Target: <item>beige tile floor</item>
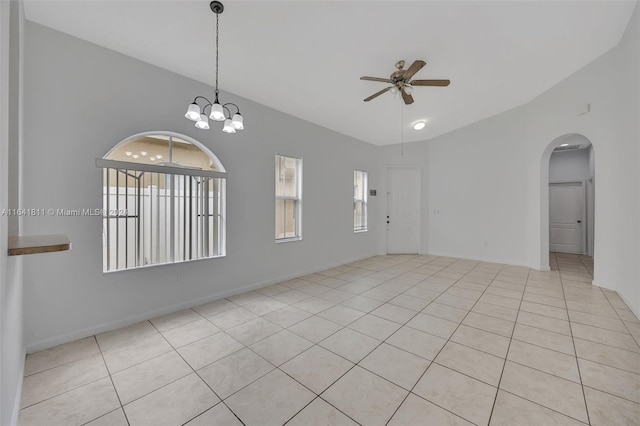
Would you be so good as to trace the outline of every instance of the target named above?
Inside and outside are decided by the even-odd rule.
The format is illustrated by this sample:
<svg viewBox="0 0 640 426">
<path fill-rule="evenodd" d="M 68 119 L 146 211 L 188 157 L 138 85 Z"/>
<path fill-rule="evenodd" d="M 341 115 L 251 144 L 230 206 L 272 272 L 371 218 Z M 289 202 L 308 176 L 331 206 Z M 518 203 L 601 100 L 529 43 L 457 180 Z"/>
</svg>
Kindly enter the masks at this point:
<svg viewBox="0 0 640 426">
<path fill-rule="evenodd" d="M 271 286 L 53 348 L 27 356 L 19 425 L 282 425 L 470 425 L 627 425 L 640 423 L 640 322 L 616 293 L 591 286 L 593 263 L 583 256 L 551 254 L 552 272 L 539 272 L 526 268 L 431 256 L 389 256 L 375 257 Z"/>
</svg>

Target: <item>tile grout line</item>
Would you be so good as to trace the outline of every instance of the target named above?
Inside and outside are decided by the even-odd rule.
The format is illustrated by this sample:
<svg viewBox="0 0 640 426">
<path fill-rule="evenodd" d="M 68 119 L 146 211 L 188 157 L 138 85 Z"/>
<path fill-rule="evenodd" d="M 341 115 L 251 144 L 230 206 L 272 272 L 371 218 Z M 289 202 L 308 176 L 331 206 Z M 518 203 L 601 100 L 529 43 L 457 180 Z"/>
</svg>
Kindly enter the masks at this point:
<svg viewBox="0 0 640 426">
<path fill-rule="evenodd" d="M 249 386 L 276 369 L 280 371 L 313 393 L 316 397 L 306 405 L 303 409 L 312 402 L 316 399 L 320 397 L 320 395 L 316 393 L 303 384 L 298 381 L 280 368 L 280 366 L 274 366 L 274 369 L 271 370 L 258 378 L 257 378 L 236 391 L 232 394 L 223 399 L 213 390 L 203 378 L 199 375 L 197 371 L 193 369 L 189 363 L 185 360 L 185 361 L 192 369 L 214 393 L 227 408 L 244 424 L 242 421 L 237 415 L 224 401 L 234 395 L 241 391 L 243 389 Z M 248 345 L 243 344 L 245 343 L 239 342 L 244 346 L 243 350 L 245 348 L 251 351 L 258 356 L 263 359 L 265 358 L 261 356 L 261 355 L 254 350 Z M 340 378 L 346 374 L 358 364 L 353 363 L 355 364 L 341 376 L 336 379 L 329 387 L 333 385 L 333 383 L 337 382 Z M 295 356 L 297 356 L 307 351 L 313 347 L 314 346 L 319 346 L 319 342 L 317 343 L 311 341 L 309 342 L 314 344 L 309 348 L 297 355 Z M 343 325 L 340 329 L 326 337 L 325 339 L 329 337 L 343 329 L 347 327 Z M 253 344 L 266 339 L 274 335 L 271 335 L 252 343 Z M 228 357 L 238 352 L 243 349 L 234 352 L 220 359 L 223 359 Z M 216 362 L 221 360 L 217 360 L 213 362 L 206 365 L 201 368 L 203 368 Z M 288 306 L 293 306 L 293 304 L 284 302 Z M 320 313 L 332 308 L 333 306 L 331 307 L 317 313 Z M 306 340 L 303 336 L 300 336 L 295 333 L 291 332 L 294 334 Z M 328 302 L 334 303 L 334 307 L 340 303 L 335 303 L 331 301 Z M 314 316 L 317 316 L 317 314 L 312 314 L 308 319 Z M 272 365 L 274 365 L 272 363 L 265 359 L 265 361 Z M 333 407 L 336 408 L 338 411 L 343 412 L 337 408 L 337 407 Z M 283 330 L 288 330 L 288 328 L 283 328 Z M 221 329 L 222 333 L 226 331 Z M 321 346 L 319 347 L 321 347 L 326 350 L 328 350 L 327 349 Z M 204 413 L 202 413 L 195 417 L 197 417 Z M 316 283 L 310 282 L 311 284 L 315 284 Z M 259 316 L 260 319 L 264 316 Z M 294 415 L 294 417 L 299 413 L 299 412 Z M 297 291 L 299 291 L 295 289 L 291 289 Z M 269 296 L 264 296 L 267 297 L 272 298 Z M 319 317 L 317 317 L 323 319 L 325 318 Z M 292 324 L 291 326 L 295 325 L 296 324 Z M 341 356 L 337 354 L 336 354 L 334 355 Z M 300 322 L 304 321 L 303 319 L 302 321 L 298 321 Z M 242 324 L 238 324 L 240 325 L 244 324 L 243 322 Z M 348 415 L 347 416 L 347 417 L 351 418 Z M 291 420 L 290 418 L 287 422 Z M 309 297 L 313 297 L 315 296 L 311 296 Z M 230 301 L 234 303 L 236 302 Z M 372 351 L 376 349 L 374 347 L 374 349 Z M 346 415 L 346 413 L 342 413 L 344 414 Z M 294 302 L 296 303 L 300 302 L 298 301 L 299 302 Z M 245 323 L 248 322 L 247 320 Z M 209 408 L 210 409 L 214 407 Z M 325 300 L 327 299 L 322 299 Z"/>
<path fill-rule="evenodd" d="M 104 357 L 104 354 L 101 347 L 99 342 L 95 334 L 93 337 L 95 340 L 98 347 L 100 351 L 101 356 L 111 384 L 114 392 L 117 398 L 126 421 L 129 426 L 130 422 L 126 413 L 119 394 L 118 393 L 109 368 Z M 90 420 L 92 421 L 96 419 Z"/>
<path fill-rule="evenodd" d="M 527 285 L 531 269 L 528 267 L 527 276 L 521 297 L 520 304 L 516 316 L 507 348 L 501 373 L 498 381 L 496 393 L 490 413 L 488 423 L 490 423 L 495 410 L 495 406 L 497 401 L 498 395 L 501 389 L 500 387 L 504 373 L 507 363 L 511 345 L 513 341 L 513 336 L 515 333 L 515 329 L 518 323 L 517 321 L 519 316 Z"/>
<path fill-rule="evenodd" d="M 345 325 L 340 329 L 318 342 L 313 345 L 318 346 L 323 349 L 339 357 L 340 357 L 353 364 L 350 368 L 337 378 L 322 391 L 323 392 L 317 393 L 310 389 L 302 383 L 284 371 L 279 366 L 275 367 L 281 371 L 289 377 L 309 390 L 317 396 L 304 407 L 293 415 L 293 416 L 286 421 L 285 424 L 289 422 L 316 399 L 320 399 L 352 420 L 356 423 L 361 424 L 346 413 L 341 410 L 322 397 L 322 393 L 323 394 L 329 389 L 337 382 L 351 371 L 357 366 L 396 386 L 399 386 L 387 379 L 359 365 L 359 363 L 373 352 L 378 348 L 384 343 L 385 343 L 386 339 L 379 341 L 381 342 L 363 356 L 358 362 L 354 362 L 348 359 L 341 355 L 334 352 L 330 349 L 324 347 L 319 344 L 325 340 L 334 335 L 345 328 L 349 328 L 349 330 L 353 331 L 368 337 L 373 337 L 352 329 Z M 351 324 L 366 315 L 372 315 L 371 312 L 378 308 L 375 308 L 348 324 Z M 299 354 L 292 358 L 293 359 L 312 348 L 312 346 Z M 390 278 L 390 279 L 379 284 L 379 285 L 383 285 L 394 278 Z M 333 306 L 341 305 L 341 302 L 335 305 Z M 396 333 L 394 331 L 387 339 L 392 335 Z M 383 306 L 387 302 L 383 302 Z M 403 326 L 401 325 L 398 329 L 399 329 Z M 399 387 L 403 390 L 405 388 Z M 355 297 L 360 295 L 354 295 Z M 417 314 L 420 312 L 416 312 L 416 316 Z M 287 361 L 281 365 L 284 365 Z M 332 309 L 328 308 L 325 310 Z M 325 311 L 321 311 L 320 313 Z"/>
<path fill-rule="evenodd" d="M 451 334 L 438 353 L 430 363 L 431 364 L 435 363 L 441 365 L 435 362 L 435 358 L 437 358 L 444 347 L 450 341 L 452 341 L 451 338 L 460 327 L 462 324 L 462 322 L 480 301 L 480 298 L 485 294 L 494 294 L 486 291 L 491 288 L 491 284 L 497 279 L 500 273 L 506 270 L 503 264 L 501 270 L 497 274 L 491 271 L 491 274 L 495 274 L 492 280 L 485 288 L 482 292 L 480 292 L 473 288 L 468 288 L 462 285 L 458 285 L 464 278 L 466 276 L 473 272 L 479 265 L 482 265 L 482 262 L 476 263 L 474 267 L 466 271 L 460 278 L 456 279 L 453 283 L 448 285 L 444 290 L 442 290 L 436 298 L 430 300 L 425 307 L 418 311 L 413 311 L 413 309 L 408 309 L 414 312 L 413 316 L 403 323 L 397 322 L 394 320 L 388 320 L 387 318 L 381 317 L 372 313 L 381 306 L 388 304 L 402 308 L 407 309 L 403 307 L 389 302 L 399 296 L 404 294 L 411 289 L 416 287 L 420 284 L 435 276 L 443 271 L 445 271 L 449 268 L 454 266 L 459 261 L 455 260 L 454 261 L 445 265 L 440 264 L 432 266 L 439 268 L 436 272 L 427 271 L 426 270 L 424 274 L 419 272 L 419 275 L 423 275 L 427 277 L 413 284 L 412 286 L 405 289 L 401 292 L 396 294 L 391 300 L 382 301 L 375 299 L 371 299 L 381 303 L 379 306 L 366 312 L 355 309 L 364 314 L 355 320 L 345 325 L 339 323 L 335 323 L 342 328 L 339 329 L 325 338 L 325 339 L 342 330 L 345 328 L 348 328 L 353 331 L 362 334 L 360 331 L 349 328 L 351 324 L 359 319 L 364 316 L 369 315 L 388 321 L 390 321 L 399 326 L 397 330 L 390 335 L 384 339 L 363 357 L 341 376 L 337 379 L 322 392 L 319 394 L 314 393 L 316 392 L 310 391 L 316 396 L 306 405 L 293 416 L 289 421 L 293 418 L 310 404 L 314 401 L 319 398 L 324 401 L 328 404 L 332 406 L 329 402 L 324 400 L 321 395 L 323 393 L 350 371 L 357 365 L 364 369 L 388 382 L 393 383 L 389 380 L 381 376 L 376 373 L 365 368 L 360 365 L 360 362 L 376 350 L 384 343 L 394 346 L 387 342 L 389 338 L 393 336 L 396 332 L 404 327 L 409 327 L 407 324 L 414 318 L 421 313 L 425 315 L 432 316 L 430 313 L 425 313 L 423 310 L 434 303 L 440 303 L 436 301 L 441 295 L 445 293 L 452 288 L 458 288 L 462 289 L 476 292 L 480 293 L 480 297 L 477 298 L 475 302 L 467 312 L 464 318 L 459 322 L 457 327 Z M 346 280 L 342 279 L 346 282 L 340 286 L 336 287 L 331 287 L 326 291 L 335 290 L 345 292 L 345 291 L 352 296 L 347 299 L 337 303 L 334 301 L 327 300 L 334 305 L 321 311 L 317 313 L 313 313 L 306 311 L 304 312 L 310 314 L 310 317 L 317 316 L 318 318 L 327 319 L 317 315 L 319 314 L 333 308 L 337 306 L 341 306 L 354 309 L 342 304 L 344 301 L 350 300 L 356 297 L 368 297 L 366 296 L 362 296 L 363 293 L 377 288 L 389 283 L 389 282 L 401 277 L 406 274 L 410 273 L 417 269 L 419 269 L 439 259 L 438 257 L 433 258 L 424 263 L 417 264 L 413 263 L 413 264 L 407 262 L 411 262 L 418 257 L 414 257 L 412 258 L 403 260 L 403 261 L 394 263 L 372 272 L 367 275 L 368 276 L 374 275 L 387 269 L 394 269 L 394 275 L 387 275 L 387 280 L 379 283 L 375 286 L 371 287 L 367 290 L 361 293 L 351 293 L 350 291 L 342 290 L 339 288 L 353 283 L 352 278 L 350 280 Z M 150 323 L 169 345 L 172 349 L 172 351 L 177 353 L 187 364 L 191 369 L 200 379 L 204 381 L 202 378 L 180 354 L 176 348 L 170 343 L 164 335 L 164 331 L 165 332 L 187 325 L 199 320 L 200 318 L 187 322 L 174 327 L 170 327 L 162 332 L 150 321 L 146 321 Z M 560 271 L 560 283 L 563 294 L 563 299 L 558 300 L 564 300 L 565 304 L 565 309 L 568 314 L 569 311 L 566 296 L 565 290 L 565 286 L 568 285 L 574 286 L 574 284 L 564 284 L 567 279 L 573 283 L 576 277 L 562 278 L 562 274 Z M 624 334 L 631 334 L 627 325 L 620 316 L 620 314 L 613 304 L 610 298 L 601 290 L 602 294 L 607 300 L 609 306 L 615 311 L 619 321 L 622 321 L 627 331 L 628 332 Z M 521 310 L 522 309 L 518 308 L 515 322 L 514 323 L 514 328 L 511 333 L 511 337 L 509 341 L 509 346 L 507 350 L 507 354 L 505 355 L 502 374 L 504 373 L 504 370 L 506 363 L 511 343 L 514 339 L 513 340 L 513 336 L 515 329 Z M 409 393 L 411 393 L 419 381 L 424 375 L 430 366 L 430 364 L 422 374 L 418 380 L 411 389 L 407 395 L 394 412 L 394 416 L 397 411 L 402 405 L 408 396 Z M 521 299 L 520 300 L 520 307 L 524 301 L 524 297 L 526 294 L 526 288 L 531 277 L 531 269 L 527 273 L 527 281 L 523 290 Z M 572 326 L 571 322 L 573 321 L 569 320 L 570 330 L 572 341 L 574 348 L 574 354 L 576 358 L 576 363 L 578 358 L 575 346 L 575 341 L 576 337 L 573 336 Z M 152 358 L 133 365 L 117 372 L 118 373 L 134 367 L 138 365 L 148 361 L 170 353 L 169 352 L 152 357 Z M 609 347 L 627 351 L 633 353 L 637 353 L 628 349 L 618 347 L 599 342 L 592 342 L 601 345 Z M 93 337 L 96 342 L 104 364 L 106 365 L 106 361 L 104 358 L 104 354 L 99 344 L 95 335 Z M 199 312 L 192 308 L 186 308 L 196 313 L 203 319 L 204 319 L 215 326 L 209 319 Z M 604 331 L 616 333 L 616 331 L 589 324 L 583 324 L 590 327 L 597 328 Z M 76 360 L 67 362 L 60 365 L 43 370 L 42 372 L 46 371 L 65 365 L 66 365 L 87 357 L 83 357 Z M 122 402 L 119 395 L 116 390 L 116 395 L 118 398 L 120 404 L 119 408 L 123 409 L 123 411 L 126 421 L 129 422 L 129 421 L 123 408 Z M 300 290 L 294 288 L 286 287 L 290 290 L 293 290 L 302 292 L 309 296 L 303 300 L 306 300 L 315 296 Z M 249 309 L 249 311 L 257 315 L 257 319 L 258 318 L 262 318 L 267 321 L 273 322 L 264 317 L 264 315 L 267 315 L 273 311 L 268 312 L 263 315 L 258 315 L 256 313 Z M 260 294 L 260 298 L 264 297 L 268 299 L 276 301 L 276 298 L 259 292 L 256 292 Z M 585 408 L 586 406 L 586 396 L 584 393 L 584 388 L 587 387 L 591 388 L 590 386 L 586 386 L 582 383 L 582 379 L 580 375 L 580 383 L 583 390 L 583 396 L 585 400 Z M 627 371 L 622 369 L 595 361 L 589 361 L 605 366 L 623 371 Z M 108 367 L 106 369 L 113 387 L 115 390 L 115 384 L 114 384 L 111 372 Z M 248 309 L 244 305 L 240 305 L 232 300 L 226 299 L 222 299 L 234 304 L 238 307 L 242 307 L 244 309 Z M 286 307 L 291 307 L 296 309 L 300 308 L 295 307 L 293 303 L 284 302 L 286 305 L 278 309 L 282 309 Z M 295 322 L 287 327 L 283 327 L 277 324 L 281 329 L 276 334 L 284 330 L 288 330 L 292 326 L 296 324 Z M 295 356 L 297 356 L 303 353 L 314 346 L 320 346 L 320 342 L 316 343 L 311 341 L 312 346 L 299 354 Z M 611 394 L 607 392 L 596 389 L 599 391 L 625 400 L 627 399 L 616 395 Z M 218 396 L 216 392 L 205 382 L 214 394 L 224 403 L 224 400 Z M 469 326 L 469 327 L 491 333 L 500 336 L 499 334 L 493 333 L 473 326 Z M 275 366 L 274 369 L 278 369 L 289 377 L 291 377 L 285 372 L 280 369 L 280 366 L 285 363 L 283 363 L 279 366 Z M 248 349 L 255 353 L 253 349 L 241 342 L 243 347 Z M 505 318 L 498 317 L 490 314 L 487 316 L 498 319 L 503 320 Z M 405 264 L 404 267 L 411 266 L 411 269 L 395 268 Z M 313 285 L 323 285 L 312 281 L 308 281 L 307 283 Z M 536 315 L 541 315 L 550 318 L 555 319 L 559 319 L 557 318 L 542 314 L 534 313 Z M 544 408 L 544 406 L 533 401 L 523 398 L 524 399 Z M 116 409 L 97 417 L 99 418 L 118 410 Z M 491 303 L 492 302 L 485 302 L 491 305 L 506 308 L 504 306 Z M 196 416 L 197 417 L 201 415 L 205 412 L 216 406 L 216 404 Z M 555 307 L 557 306 L 552 305 L 548 305 L 544 303 L 532 302 L 533 303 L 538 303 L 542 305 Z M 256 343 L 272 336 L 273 334 L 252 343 Z M 192 344 L 211 336 L 208 336 L 190 343 L 188 344 Z M 589 312 L 585 312 L 586 314 L 593 315 L 598 317 L 601 316 L 597 314 L 593 314 Z M 481 352 L 487 353 L 463 344 L 461 345 L 477 350 Z M 228 335 L 225 329 L 220 329 L 220 331 Z M 394 290 L 388 290 L 385 288 L 380 290 L 395 292 Z M 496 398 L 494 398 L 494 407 L 498 396 L 496 392 Z M 441 318 L 434 314 L 433 317 L 441 319 L 447 319 L 445 318 Z M 235 414 L 225 403 L 224 405 L 235 415 Z M 417 329 L 415 329 L 424 333 L 432 335 L 432 334 Z M 551 330 L 541 329 L 548 332 L 555 333 Z M 345 413 L 344 413 L 336 407 L 333 408 L 346 415 Z M 221 358 L 223 359 L 234 354 L 233 353 Z M 546 348 L 543 346 L 539 346 L 546 349 L 554 351 L 553 349 Z M 550 407 L 545 407 L 545 408 L 556 412 L 558 411 L 548 408 Z M 445 276 L 440 278 L 449 279 L 453 279 Z M 28 376 L 35 375 L 41 372 L 33 373 Z M 362 276 L 355 279 L 361 279 L 367 276 Z M 452 295 L 458 297 L 467 298 L 464 296 Z M 407 351 L 401 348 L 397 348 L 399 349 L 411 353 L 410 351 Z M 368 269 L 362 268 L 358 268 L 364 270 L 369 271 Z M 261 378 L 258 378 L 251 383 L 253 383 Z M 154 391 L 152 391 L 142 396 L 145 396 Z M 575 290 L 578 291 L 579 289 L 578 285 Z M 331 350 L 324 348 L 330 352 L 333 353 Z M 333 276 L 326 276 L 329 278 L 333 278 Z M 168 385 L 168 384 L 159 388 L 160 389 Z M 263 357 L 259 353 L 257 356 Z M 337 354 L 335 355 L 345 358 L 338 354 Z M 463 373 L 458 372 L 459 373 L 471 377 Z M 461 272 L 457 272 L 453 274 L 458 274 Z M 399 387 L 406 390 L 406 389 L 401 386 Z M 453 414 L 459 417 L 461 417 L 454 413 Z M 470 282 L 473 284 L 481 284 Z M 500 380 L 501 382 L 502 376 L 501 374 Z M 88 383 L 81 385 L 82 387 Z M 635 403 L 635 401 L 631 401 L 629 402 Z M 561 412 L 563 416 L 567 416 Z M 401 271 L 400 273 L 396 274 L 395 273 Z M 453 307 L 448 305 L 444 304 L 446 306 Z M 401 287 L 405 285 L 402 283 Z M 558 334 L 562 335 L 562 333 L 556 333 Z M 369 335 L 363 334 L 367 337 Z M 290 378 L 294 381 L 296 379 Z M 587 418 L 588 416 L 588 409 L 587 411 Z M 510 296 L 503 296 L 506 297 L 512 297 Z M 518 395 L 515 396 L 522 398 Z M 539 288 L 545 288 L 544 286 Z M 458 308 L 457 306 L 452 308 Z M 87 355 L 88 357 L 93 355 Z M 498 385 L 498 391 L 499 389 L 499 383 Z M 493 413 L 493 407 L 492 409 L 492 415 Z M 554 297 L 552 296 L 546 296 L 549 297 Z M 602 317 L 605 318 L 610 318 L 608 317 Z M 305 321 L 303 320 L 297 322 Z M 332 322 L 332 320 L 327 320 Z M 548 373 L 544 372 L 547 374 L 552 374 Z M 89 383 L 96 382 L 93 381 Z M 303 386 L 305 385 L 299 383 Z M 62 393 L 69 392 L 66 391 Z M 418 395 L 418 397 L 423 398 Z M 243 323 L 238 325 L 245 324 Z M 453 369 L 451 370 L 458 371 Z M 474 378 L 472 379 L 479 380 Z M 96 420 L 94 419 L 89 421 Z M 301 301 L 295 302 L 297 303 Z M 233 352 L 235 353 L 239 351 Z M 217 362 L 217 360 L 213 362 Z M 176 381 L 170 382 L 172 383 Z M 61 394 L 55 395 L 57 396 Z M 445 410 L 449 412 L 451 411 Z M 578 367 L 579 370 L 579 364 Z"/>
<path fill-rule="evenodd" d="M 403 405 L 409 396 L 409 395 L 413 394 L 423 399 L 420 395 L 414 394 L 413 391 L 415 387 L 426 373 L 434 362 L 437 357 L 444 347 L 445 347 L 449 340 L 447 340 L 442 346 L 438 352 L 438 353 L 434 355 L 433 360 L 429 360 L 429 364 L 418 378 L 414 384 L 397 407 L 384 425 L 388 425 L 391 420 L 395 416 L 398 411 Z M 439 297 L 451 288 L 454 284 L 460 280 L 460 278 L 449 285 L 446 289 L 442 290 L 438 296 L 432 300 L 421 310 L 416 313 L 405 325 L 421 313 L 429 306 Z M 455 413 L 430 401 L 429 402 L 450 413 L 466 421 L 466 419 Z M 439 272 L 446 269 L 446 268 L 451 265 L 447 265 L 439 270 L 439 271 L 429 276 L 427 279 L 433 277 Z M 388 337 L 385 341 L 394 335 L 399 329 Z M 416 283 L 412 288 L 418 285 L 418 283 Z M 435 336 L 442 338 L 440 336 Z M 456 332 L 455 331 L 451 335 Z M 437 258 L 432 260 L 438 259 Z M 422 330 L 417 330 L 420 331 Z M 429 334 L 431 333 L 426 333 Z"/>
<path fill-rule="evenodd" d="M 571 341 L 573 346 L 578 373 L 580 381 L 580 388 L 582 392 L 584 404 L 585 404 L 585 410 L 587 417 L 587 423 L 591 426 L 591 422 L 589 412 L 584 385 L 582 378 L 582 374 L 581 370 L 577 352 L 575 345 L 572 323 L 569 316 L 568 309 L 568 305 L 566 301 L 566 297 L 562 275 L 562 273 L 560 269 L 560 265 L 558 265 L 560 276 L 560 283 L 564 298 L 565 298 L 565 304 L 567 312 L 567 317 L 569 320 L 569 327 L 571 335 Z"/>
<path fill-rule="evenodd" d="M 437 358 L 444 348 L 449 343 L 451 338 L 462 324 L 462 323 L 466 318 L 481 297 L 485 294 L 486 290 L 490 285 L 490 283 L 481 294 L 481 295 L 472 306 L 465 315 L 465 316 L 458 324 L 455 330 L 454 330 L 435 356 L 429 365 L 414 384 L 409 392 L 402 401 L 396 409 L 390 418 L 387 422 L 386 425 L 390 422 L 393 417 L 404 403 L 410 394 L 413 394 L 423 399 L 456 416 L 466 421 L 470 421 L 463 417 L 436 403 L 420 396 L 420 395 L 414 393 L 413 391 L 417 385 L 431 367 L 436 361 Z M 478 265 L 483 262 L 478 262 L 475 267 L 466 273 L 460 278 L 453 283 L 446 289 L 440 294 L 443 294 L 451 288 Z M 428 303 L 427 307 L 433 303 L 437 298 Z M 499 272 L 494 276 L 496 276 L 501 272 Z M 447 366 L 443 368 L 448 368 Z M 464 374 L 459 372 L 458 372 L 460 374 Z M 454 371 L 458 371 L 451 369 Z M 496 393 L 497 396 L 497 390 Z"/>
<path fill-rule="evenodd" d="M 640 345 L 632 334 L 624 320 L 623 321 L 616 309 L 613 305 L 610 300 L 604 292 L 604 291 L 600 290 L 603 294 L 608 303 L 612 308 L 618 317 L 619 321 L 620 320 L 627 331 L 628 334 L 631 335 L 634 340 L 639 348 L 640 350 Z M 618 297 L 620 297 L 617 292 L 615 292 Z M 636 351 L 631 351 L 634 352 Z"/>
<path fill-rule="evenodd" d="M 203 414 L 216 406 L 220 403 L 223 403 L 228 410 L 244 425 L 245 424 L 237 415 L 224 401 L 218 394 L 204 379 L 179 352 L 166 338 L 160 331 L 156 329 L 163 338 L 171 347 L 175 353 L 179 356 L 192 371 L 192 372 L 175 380 L 136 399 L 137 400 L 154 392 L 158 390 L 166 387 L 184 378 L 189 376 L 191 374 L 195 374 L 213 393 L 220 401 L 202 412 L 191 418 L 187 420 L 184 424 L 189 422 Z M 242 349 L 239 350 L 227 355 L 228 356 L 237 353 Z M 153 325 L 155 329 L 155 325 L 151 324 Z M 225 331 L 220 331 L 223 333 Z M 133 402 L 132 400 L 129 404 Z M 204 368 L 205 366 L 201 367 Z"/>
</svg>

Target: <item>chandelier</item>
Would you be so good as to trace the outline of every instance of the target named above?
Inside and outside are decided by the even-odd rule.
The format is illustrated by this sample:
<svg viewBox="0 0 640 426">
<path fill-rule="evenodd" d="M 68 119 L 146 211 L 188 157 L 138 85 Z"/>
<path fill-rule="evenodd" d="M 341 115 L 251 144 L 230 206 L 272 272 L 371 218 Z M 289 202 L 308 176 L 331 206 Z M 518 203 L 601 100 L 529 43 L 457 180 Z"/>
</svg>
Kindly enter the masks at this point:
<svg viewBox="0 0 640 426">
<path fill-rule="evenodd" d="M 232 103 L 227 103 L 221 104 L 219 101 L 218 76 L 219 66 L 219 15 L 223 12 L 224 8 L 223 4 L 218 1 L 212 1 L 210 4 L 211 11 L 216 14 L 216 42 L 215 77 L 215 98 L 214 102 L 209 101 L 205 96 L 197 96 L 189 106 L 185 115 L 186 118 L 195 122 L 195 127 L 202 129 L 209 129 L 209 119 L 216 121 L 224 121 L 222 131 L 228 133 L 236 133 L 236 130 L 244 130 L 243 119 L 238 106 Z M 235 113 L 232 115 L 229 107 L 235 108 Z M 207 115 L 206 109 L 209 108 L 209 114 Z"/>
</svg>

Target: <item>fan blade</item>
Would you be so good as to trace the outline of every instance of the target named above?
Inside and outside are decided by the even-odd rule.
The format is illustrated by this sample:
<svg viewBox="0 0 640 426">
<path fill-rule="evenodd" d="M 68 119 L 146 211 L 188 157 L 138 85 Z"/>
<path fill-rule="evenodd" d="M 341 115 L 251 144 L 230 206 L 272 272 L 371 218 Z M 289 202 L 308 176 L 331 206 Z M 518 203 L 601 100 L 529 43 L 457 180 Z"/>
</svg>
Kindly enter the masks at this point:
<svg viewBox="0 0 640 426">
<path fill-rule="evenodd" d="M 409 79 L 427 64 L 425 62 L 421 60 L 417 60 L 413 62 L 413 64 L 405 71 L 404 72 L 403 77 L 405 81 Z"/>
<path fill-rule="evenodd" d="M 366 102 L 367 102 L 381 95 L 390 90 L 393 86 L 392 86 L 381 90 L 365 99 L 363 100 Z"/>
<path fill-rule="evenodd" d="M 364 80 L 371 81 L 380 82 L 391 83 L 391 80 L 389 79 L 373 77 L 364 76 L 360 78 L 360 80 Z"/>
<path fill-rule="evenodd" d="M 408 94 L 403 90 L 401 90 L 402 97 L 405 103 L 406 104 L 408 105 L 413 103 L 414 101 L 413 97 L 409 94 Z"/>
<path fill-rule="evenodd" d="M 409 84 L 413 86 L 447 86 L 450 84 L 450 80 L 414 80 L 409 83 Z"/>
</svg>

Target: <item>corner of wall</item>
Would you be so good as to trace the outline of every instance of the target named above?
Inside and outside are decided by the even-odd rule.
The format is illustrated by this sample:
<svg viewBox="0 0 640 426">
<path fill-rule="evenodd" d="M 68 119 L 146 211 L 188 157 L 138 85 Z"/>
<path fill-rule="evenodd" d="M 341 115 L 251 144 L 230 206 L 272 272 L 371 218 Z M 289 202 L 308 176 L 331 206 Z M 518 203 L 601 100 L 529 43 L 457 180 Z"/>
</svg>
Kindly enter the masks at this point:
<svg viewBox="0 0 640 426">
<path fill-rule="evenodd" d="M 0 2 L 0 90 L 3 94 L 0 100 L 0 208 L 18 208 L 20 204 L 20 182 L 21 178 L 20 157 L 22 142 L 22 97 L 23 65 L 22 60 L 24 48 L 23 39 L 24 19 L 23 0 Z M 16 425 L 18 418 L 25 360 L 25 350 L 23 328 L 23 260 L 19 257 L 8 257 L 7 252 L 8 235 L 19 233 L 20 220 L 16 216 L 11 220 L 4 214 L 0 219 L 0 425 Z"/>
</svg>

